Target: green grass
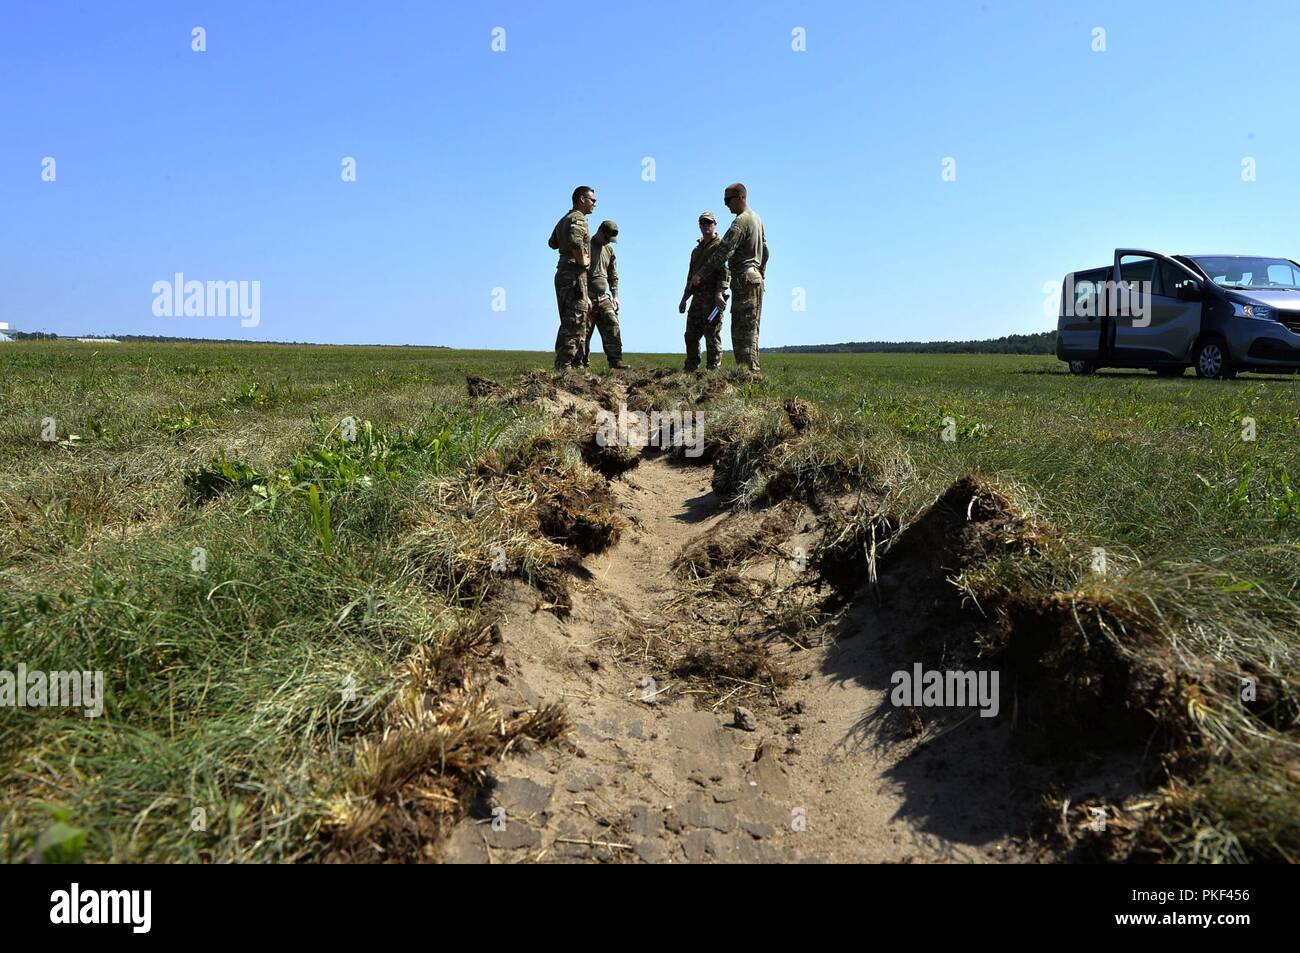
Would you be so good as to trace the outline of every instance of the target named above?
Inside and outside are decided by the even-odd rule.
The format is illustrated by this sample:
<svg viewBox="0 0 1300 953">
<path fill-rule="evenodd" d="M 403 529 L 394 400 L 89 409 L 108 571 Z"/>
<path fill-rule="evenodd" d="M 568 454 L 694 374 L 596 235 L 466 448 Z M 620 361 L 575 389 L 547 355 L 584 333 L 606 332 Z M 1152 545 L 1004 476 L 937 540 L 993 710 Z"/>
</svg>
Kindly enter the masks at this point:
<svg viewBox="0 0 1300 953">
<path fill-rule="evenodd" d="M 108 354 L 84 346 L 21 345 L 2 354 L 0 500 L 0 643 L 5 669 L 104 670 L 109 698 L 103 718 L 85 719 L 79 710 L 7 708 L 0 712 L 0 771 L 6 777 L 0 848 L 11 860 L 27 856 L 36 835 L 63 827 L 84 832 L 84 856 L 98 860 L 282 859 L 312 853 L 330 792 L 344 783 L 349 742 L 370 729 L 401 683 L 396 666 L 421 647 L 434 646 L 463 620 L 464 611 L 418 585 L 396 547 L 414 486 L 449 473 L 509 436 L 513 416 L 469 411 L 463 398 L 463 369 L 478 365 L 464 354 L 440 366 L 402 352 L 261 347 L 127 346 Z M 38 440 L 45 417 L 56 419 L 59 442 Z M 356 440 L 342 440 L 339 424 L 349 415 L 357 421 Z M 205 813 L 205 831 L 192 830 L 198 809 Z"/>
<path fill-rule="evenodd" d="M 762 388 L 775 396 L 802 396 L 843 415 L 897 433 L 917 465 L 938 487 L 965 471 L 979 470 L 1028 490 L 1038 513 L 1081 537 L 1146 558 L 1227 559 L 1246 572 L 1258 572 L 1290 593 L 1297 584 L 1295 490 L 1288 498 L 1287 485 L 1300 466 L 1300 378 L 1245 377 L 1233 382 L 1159 379 L 1149 372 L 1104 373 L 1088 378 L 1069 377 L 1056 359 L 1012 356 L 836 355 L 817 366 L 775 354 L 764 359 L 770 382 Z M 1242 440 L 1244 417 L 1255 419 L 1255 441 Z M 942 441 L 945 416 L 953 419 L 956 441 Z"/>
<path fill-rule="evenodd" d="M 22 860 L 45 833 L 48 856 L 112 860 L 264 860 L 314 856 L 333 792 L 346 787 L 350 745 L 373 727 L 400 685 L 399 662 L 463 625 L 473 606 L 422 584 L 403 544 L 423 487 L 457 472 L 489 447 L 508 448 L 527 438 L 537 421 L 472 405 L 465 396 L 465 373 L 504 379 L 551 363 L 549 354 L 393 348 L 17 342 L 0 347 L 0 668 L 104 669 L 109 703 L 99 720 L 55 709 L 0 709 L 0 856 Z M 1195 651 L 1252 660 L 1293 680 L 1297 633 L 1288 630 L 1300 572 L 1300 380 L 1244 376 L 1234 382 L 1159 379 L 1144 372 L 1071 377 L 1057 360 L 1042 357 L 844 354 L 763 356 L 766 378 L 744 386 L 742 403 L 720 405 L 705 430 L 763 399 L 806 398 L 819 407 L 821 442 L 802 446 L 804 470 L 851 460 L 899 473 L 900 507 L 916 510 L 964 472 L 981 471 L 1017 491 L 1037 518 L 1060 527 L 1078 554 L 1081 579 L 1091 547 L 1101 545 L 1136 600 L 1147 596 L 1184 618 Z M 1224 827 L 1241 815 L 1240 774 L 1228 771 L 1222 784 L 1197 795 L 1213 857 L 1239 858 L 1241 836 Z M 641 355 L 633 363 L 680 367 L 678 355 Z M 342 440 L 339 427 L 348 416 L 358 421 L 358 440 Z M 1256 440 L 1242 441 L 1243 417 L 1254 418 Z M 44 419 L 53 417 L 57 440 L 40 440 Z M 206 811 L 207 831 L 191 829 L 196 809 Z M 207 554 L 203 571 L 193 569 L 196 547 Z"/>
</svg>

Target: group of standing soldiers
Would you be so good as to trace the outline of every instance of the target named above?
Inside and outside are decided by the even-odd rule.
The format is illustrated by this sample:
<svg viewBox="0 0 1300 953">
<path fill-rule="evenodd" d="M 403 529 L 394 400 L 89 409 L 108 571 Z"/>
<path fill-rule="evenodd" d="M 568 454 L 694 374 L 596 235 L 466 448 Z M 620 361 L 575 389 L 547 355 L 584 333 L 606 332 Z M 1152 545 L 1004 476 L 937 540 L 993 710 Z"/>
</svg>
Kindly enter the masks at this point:
<svg viewBox="0 0 1300 953">
<path fill-rule="evenodd" d="M 731 293 L 733 354 L 738 365 L 753 371 L 759 371 L 759 330 L 768 250 L 761 218 L 748 206 L 746 186 L 735 182 L 724 190 L 724 204 L 736 217 L 724 236 L 717 236 L 717 222 L 712 212 L 701 212 L 698 222 L 701 236 L 691 254 L 687 280 L 678 310 L 686 315 L 686 371 L 698 369 L 700 361 L 699 342 L 705 338 L 707 369 L 716 369 L 720 365 L 722 316 Z M 596 330 L 600 330 L 602 346 L 611 369 L 624 367 L 618 314 L 620 307 L 616 258 L 612 245 L 617 242 L 618 226 L 610 220 L 603 221 L 593 237 L 589 235 L 586 216 L 594 211 L 597 201 L 594 189 L 582 185 L 572 192 L 573 208 L 554 226 L 548 245 L 559 253 L 555 285 L 560 324 L 555 347 L 555 367 L 589 367 L 590 342 Z"/>
</svg>

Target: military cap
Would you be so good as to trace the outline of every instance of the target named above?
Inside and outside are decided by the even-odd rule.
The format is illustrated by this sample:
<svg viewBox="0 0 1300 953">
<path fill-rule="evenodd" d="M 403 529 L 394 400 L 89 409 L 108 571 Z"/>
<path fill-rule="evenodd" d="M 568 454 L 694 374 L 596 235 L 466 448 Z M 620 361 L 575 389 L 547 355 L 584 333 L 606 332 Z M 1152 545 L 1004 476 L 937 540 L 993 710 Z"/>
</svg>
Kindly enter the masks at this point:
<svg viewBox="0 0 1300 953">
<path fill-rule="evenodd" d="M 714 215 L 711 211 L 702 211 L 699 216 L 699 221 L 709 221 L 715 224 L 718 223 Z"/>
</svg>

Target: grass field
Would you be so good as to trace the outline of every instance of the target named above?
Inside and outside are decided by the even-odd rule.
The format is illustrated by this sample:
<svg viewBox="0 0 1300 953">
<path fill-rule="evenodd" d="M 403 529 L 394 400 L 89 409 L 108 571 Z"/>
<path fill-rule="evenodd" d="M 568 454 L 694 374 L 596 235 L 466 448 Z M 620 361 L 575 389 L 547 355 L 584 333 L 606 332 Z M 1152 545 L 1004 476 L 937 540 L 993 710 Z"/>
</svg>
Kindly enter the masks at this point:
<svg viewBox="0 0 1300 953">
<path fill-rule="evenodd" d="M 0 851 L 11 861 L 28 857 L 197 861 L 317 859 L 339 848 L 341 830 L 356 830 L 359 804 L 401 783 L 385 771 L 386 728 L 414 677 L 432 691 L 455 691 L 445 653 L 482 628 L 484 585 L 447 554 L 443 572 L 412 552 L 412 529 L 489 454 L 507 456 L 551 425 L 540 409 L 469 399 L 466 374 L 508 381 L 551 362 L 546 354 L 393 348 L 13 342 L 0 350 L 0 669 L 103 670 L 108 694 L 103 718 L 57 707 L 0 709 Z M 1296 713 L 1300 559 L 1300 380 L 1244 376 L 1230 383 L 1117 372 L 1076 379 L 1051 357 L 864 355 L 765 355 L 762 380 L 735 379 L 726 402 L 714 403 L 721 432 L 755 436 L 791 398 L 814 405 L 817 425 L 782 453 L 744 471 L 735 503 L 761 505 L 765 483 L 778 471 L 815 484 L 827 472 L 879 480 L 895 520 L 905 523 L 963 474 L 979 473 L 999 485 L 1060 542 L 1049 559 L 1006 566 L 970 583 L 972 593 L 1081 592 L 1135 629 L 1151 632 L 1199 681 L 1184 714 L 1197 736 L 1195 766 L 1169 780 L 1170 806 L 1159 835 L 1170 858 L 1184 860 L 1295 860 L 1300 816 Z M 1259 680 L 1267 711 L 1234 698 L 1244 672 Z M 678 355 L 636 355 L 633 364 L 679 367 Z M 347 417 L 357 421 L 357 440 L 341 439 Z M 483 765 L 467 756 L 463 774 L 471 780 Z"/>
</svg>

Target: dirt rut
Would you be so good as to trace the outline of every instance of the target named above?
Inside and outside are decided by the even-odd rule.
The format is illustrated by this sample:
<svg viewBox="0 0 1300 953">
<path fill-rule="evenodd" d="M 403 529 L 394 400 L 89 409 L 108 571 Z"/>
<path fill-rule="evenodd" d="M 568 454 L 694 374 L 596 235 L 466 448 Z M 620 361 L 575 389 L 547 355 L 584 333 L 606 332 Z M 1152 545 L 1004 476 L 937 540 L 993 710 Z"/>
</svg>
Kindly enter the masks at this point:
<svg viewBox="0 0 1300 953">
<path fill-rule="evenodd" d="M 732 520 L 711 490 L 709 468 L 676 465 L 663 456 L 648 458 L 613 484 L 630 529 L 613 549 L 585 559 L 573 585 L 571 614 L 560 620 L 524 582 L 510 581 L 502 595 L 502 667 L 493 691 L 507 712 L 562 699 L 574 726 L 569 743 L 504 760 L 493 784 L 443 845 L 442 857 L 449 862 L 674 862 L 831 861 L 837 862 L 1024 861 L 1035 856 L 1026 837 L 1034 807 L 1018 790 L 1008 746 L 1008 720 L 971 717 L 927 728 L 889 704 L 890 672 L 911 665 L 902 650 L 911 614 L 867 601 L 808 640 L 784 638 L 758 610 L 729 618 L 704 595 L 692 595 L 671 564 L 682 549 L 706 534 L 724 534 Z M 733 678 L 753 722 L 736 727 L 735 699 L 671 676 L 650 649 L 653 638 L 684 645 L 699 625 L 725 628 L 766 645 L 774 663 L 792 676 L 789 688 L 764 692 Z M 787 599 L 799 574 L 778 554 L 746 564 L 745 577 L 778 581 L 767 589 L 769 602 Z M 814 542 L 810 518 L 782 542 L 786 547 Z"/>
</svg>

